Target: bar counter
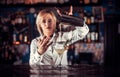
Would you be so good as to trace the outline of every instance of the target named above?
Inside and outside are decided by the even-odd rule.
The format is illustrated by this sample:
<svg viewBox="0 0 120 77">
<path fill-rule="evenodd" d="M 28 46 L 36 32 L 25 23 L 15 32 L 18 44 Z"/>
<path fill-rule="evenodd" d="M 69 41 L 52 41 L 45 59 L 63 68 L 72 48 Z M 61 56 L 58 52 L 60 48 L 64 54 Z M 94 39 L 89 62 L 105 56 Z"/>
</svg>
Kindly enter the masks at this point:
<svg viewBox="0 0 120 77">
<path fill-rule="evenodd" d="M 63 66 L 62 68 L 55 66 L 48 66 L 44 65 L 40 66 L 33 66 L 32 68 L 28 65 L 0 65 L 0 77 L 114 77 L 118 75 L 120 73 L 118 72 L 114 72 L 114 73 L 112 72 L 116 70 L 114 70 L 111 72 L 108 68 L 107 73 L 105 70 L 103 66 L 99 65 L 94 65 L 83 64 L 79 65 L 75 65 Z M 111 73 L 114 74 L 116 75 L 111 75 Z"/>
</svg>

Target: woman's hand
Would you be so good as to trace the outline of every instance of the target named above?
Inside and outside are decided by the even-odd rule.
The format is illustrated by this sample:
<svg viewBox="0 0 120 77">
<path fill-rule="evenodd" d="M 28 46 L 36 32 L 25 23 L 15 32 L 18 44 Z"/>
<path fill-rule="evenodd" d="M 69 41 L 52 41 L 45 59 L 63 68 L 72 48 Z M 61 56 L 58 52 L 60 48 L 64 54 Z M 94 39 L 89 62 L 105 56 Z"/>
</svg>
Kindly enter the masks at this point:
<svg viewBox="0 0 120 77">
<path fill-rule="evenodd" d="M 50 37 L 43 36 L 37 43 L 38 47 L 38 53 L 41 55 L 45 52 L 52 43 L 49 43 Z"/>
<path fill-rule="evenodd" d="M 73 15 L 73 6 L 71 4 L 69 11 L 65 13 L 68 15 Z M 59 16 L 62 16 L 61 11 L 57 8 L 55 7 L 56 10 Z"/>
<path fill-rule="evenodd" d="M 71 4 L 70 9 L 68 13 L 68 15 L 73 15 L 73 6 Z"/>
</svg>

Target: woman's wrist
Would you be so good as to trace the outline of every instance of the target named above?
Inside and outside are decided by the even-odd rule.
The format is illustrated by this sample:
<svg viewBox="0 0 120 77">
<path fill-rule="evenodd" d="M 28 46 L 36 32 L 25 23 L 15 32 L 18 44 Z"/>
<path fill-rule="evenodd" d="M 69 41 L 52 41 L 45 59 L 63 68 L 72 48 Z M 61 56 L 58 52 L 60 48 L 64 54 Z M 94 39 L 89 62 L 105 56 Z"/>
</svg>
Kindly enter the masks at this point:
<svg viewBox="0 0 120 77">
<path fill-rule="evenodd" d="M 42 52 L 38 51 L 36 52 L 40 55 L 44 54 Z"/>
<path fill-rule="evenodd" d="M 37 49 L 37 53 L 40 55 L 44 54 L 43 53 L 38 47 Z"/>
</svg>

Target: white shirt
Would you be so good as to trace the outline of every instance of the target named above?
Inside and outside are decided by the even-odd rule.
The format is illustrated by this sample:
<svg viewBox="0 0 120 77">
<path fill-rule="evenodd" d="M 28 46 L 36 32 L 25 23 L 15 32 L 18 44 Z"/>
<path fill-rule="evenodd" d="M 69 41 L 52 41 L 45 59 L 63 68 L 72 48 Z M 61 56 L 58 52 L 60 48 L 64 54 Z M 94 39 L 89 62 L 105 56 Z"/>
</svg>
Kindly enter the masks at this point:
<svg viewBox="0 0 120 77">
<path fill-rule="evenodd" d="M 37 41 L 42 37 L 37 37 L 31 41 L 30 50 L 30 57 L 29 64 L 32 65 L 58 65 L 60 62 L 60 58 L 57 52 L 55 51 L 54 46 L 56 45 L 55 42 L 49 46 L 45 53 L 44 53 L 41 55 L 38 54 L 37 49 Z M 70 40 L 67 44 L 69 45 L 78 41 L 81 39 L 82 39 L 86 36 L 89 31 L 89 29 L 87 25 L 85 24 L 84 23 L 83 27 L 75 26 L 75 30 L 68 32 L 63 32 L 62 36 L 59 32 L 56 36 L 56 34 L 54 34 L 50 41 L 55 41 L 56 38 L 56 41 L 60 41 L 58 40 L 65 41 Z M 62 65 L 68 65 L 67 56 L 67 51 L 66 49 L 63 53 L 62 59 L 61 62 Z"/>
</svg>

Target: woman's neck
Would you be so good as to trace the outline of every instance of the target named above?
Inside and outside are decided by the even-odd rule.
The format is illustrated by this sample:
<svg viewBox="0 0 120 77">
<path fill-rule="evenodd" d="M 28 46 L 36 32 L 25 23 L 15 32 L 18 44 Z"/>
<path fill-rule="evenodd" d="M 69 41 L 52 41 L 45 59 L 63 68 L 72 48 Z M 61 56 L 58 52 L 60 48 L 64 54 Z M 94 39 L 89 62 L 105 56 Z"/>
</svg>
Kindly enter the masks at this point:
<svg viewBox="0 0 120 77">
<path fill-rule="evenodd" d="M 49 35 L 51 34 L 47 35 L 47 33 L 45 36 L 50 38 L 54 35 L 53 34 Z"/>
</svg>

